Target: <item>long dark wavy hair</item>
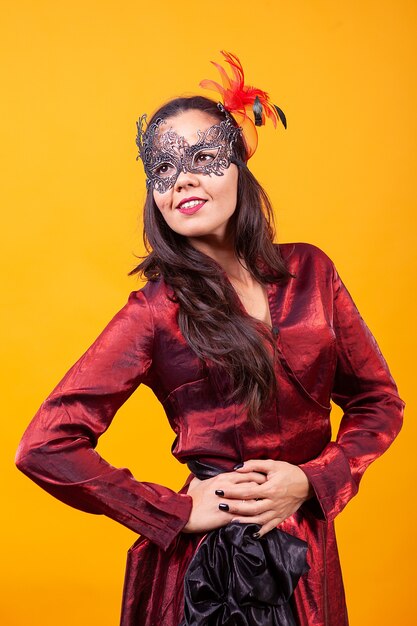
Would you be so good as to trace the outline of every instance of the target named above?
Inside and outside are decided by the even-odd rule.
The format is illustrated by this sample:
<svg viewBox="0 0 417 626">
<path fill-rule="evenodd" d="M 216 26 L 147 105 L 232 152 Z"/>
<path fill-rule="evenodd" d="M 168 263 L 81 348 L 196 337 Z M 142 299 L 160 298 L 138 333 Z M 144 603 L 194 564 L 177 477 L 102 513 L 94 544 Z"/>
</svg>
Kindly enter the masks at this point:
<svg viewBox="0 0 417 626">
<path fill-rule="evenodd" d="M 148 254 L 128 275 L 137 274 L 152 281 L 158 280 L 161 276 L 174 292 L 173 300 L 179 304 L 178 325 L 189 345 L 203 362 L 211 361 L 221 378 L 230 382 L 227 400 L 242 405 L 257 430 L 262 430 L 262 411 L 278 391 L 271 352 L 262 338 L 274 346 L 271 330 L 245 312 L 237 294 L 222 268 L 215 260 L 193 247 L 186 238 L 169 227 L 155 202 L 150 187 L 144 204 L 143 241 Z M 268 195 L 246 166 L 247 154 L 243 139 L 240 135 L 234 146 L 234 155 L 240 162 L 238 176 L 237 205 L 230 219 L 234 238 L 234 250 L 239 262 L 243 263 L 255 280 L 263 284 L 288 280 L 292 275 L 287 268 L 277 246 L 272 245 L 275 235 L 274 215 Z M 199 110 L 220 121 L 225 119 L 216 102 L 201 96 L 175 98 L 158 109 L 148 122 L 149 126 L 159 118 L 174 117 L 188 110 Z"/>
</svg>

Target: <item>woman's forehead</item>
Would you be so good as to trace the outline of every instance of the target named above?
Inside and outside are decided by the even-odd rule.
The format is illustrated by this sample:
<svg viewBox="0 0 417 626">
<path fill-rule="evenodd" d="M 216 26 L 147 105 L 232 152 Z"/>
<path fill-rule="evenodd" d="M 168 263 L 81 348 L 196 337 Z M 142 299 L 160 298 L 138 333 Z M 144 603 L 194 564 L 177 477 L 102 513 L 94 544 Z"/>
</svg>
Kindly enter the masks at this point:
<svg viewBox="0 0 417 626">
<path fill-rule="evenodd" d="M 162 134 L 168 131 L 174 131 L 179 137 L 183 137 L 188 144 L 191 145 L 197 143 L 199 139 L 199 135 L 198 130 L 202 133 L 214 125 L 219 124 L 219 120 L 213 116 L 198 110 L 193 109 L 179 114 L 175 116 L 164 118 L 164 123 L 160 125 L 158 134 Z"/>
</svg>

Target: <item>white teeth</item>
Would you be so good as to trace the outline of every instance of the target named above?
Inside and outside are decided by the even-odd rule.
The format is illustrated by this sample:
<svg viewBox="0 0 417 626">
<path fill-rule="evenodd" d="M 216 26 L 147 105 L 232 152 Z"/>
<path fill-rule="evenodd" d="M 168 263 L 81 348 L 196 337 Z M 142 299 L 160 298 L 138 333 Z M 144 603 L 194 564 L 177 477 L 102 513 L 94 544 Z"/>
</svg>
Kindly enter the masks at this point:
<svg viewBox="0 0 417 626">
<path fill-rule="evenodd" d="M 190 208 L 195 206 L 199 204 L 202 204 L 200 203 L 205 201 L 203 200 L 193 200 L 181 204 L 180 208 Z"/>
</svg>

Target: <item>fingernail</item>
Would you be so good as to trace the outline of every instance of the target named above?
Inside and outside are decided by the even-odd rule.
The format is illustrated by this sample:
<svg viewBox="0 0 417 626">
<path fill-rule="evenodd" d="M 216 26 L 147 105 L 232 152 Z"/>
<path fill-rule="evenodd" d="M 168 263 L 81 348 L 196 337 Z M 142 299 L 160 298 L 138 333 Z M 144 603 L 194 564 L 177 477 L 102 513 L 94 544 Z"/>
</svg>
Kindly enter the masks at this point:
<svg viewBox="0 0 417 626">
<path fill-rule="evenodd" d="M 227 511 L 229 511 L 229 506 L 225 503 L 221 503 L 218 505 L 220 510 Z"/>
<path fill-rule="evenodd" d="M 258 532 L 256 532 L 252 534 L 252 537 L 256 539 L 260 536 L 260 533 Z"/>
<path fill-rule="evenodd" d="M 233 467 L 233 470 L 236 470 L 242 467 L 243 467 L 244 463 L 240 463 L 238 464 Z"/>
<path fill-rule="evenodd" d="M 219 496 L 224 496 L 224 491 L 219 489 L 217 489 L 216 491 L 215 489 L 215 494 Z"/>
</svg>

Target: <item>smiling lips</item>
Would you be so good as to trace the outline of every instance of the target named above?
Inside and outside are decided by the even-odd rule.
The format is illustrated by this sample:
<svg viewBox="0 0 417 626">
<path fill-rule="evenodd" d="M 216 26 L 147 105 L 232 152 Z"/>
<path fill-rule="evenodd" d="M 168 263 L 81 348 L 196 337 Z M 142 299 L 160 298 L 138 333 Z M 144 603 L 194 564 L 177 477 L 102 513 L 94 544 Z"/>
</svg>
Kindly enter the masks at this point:
<svg viewBox="0 0 417 626">
<path fill-rule="evenodd" d="M 196 212 L 205 204 L 206 200 L 201 198 L 193 197 L 183 199 L 177 207 L 177 209 L 182 213 L 190 215 Z"/>
</svg>

